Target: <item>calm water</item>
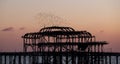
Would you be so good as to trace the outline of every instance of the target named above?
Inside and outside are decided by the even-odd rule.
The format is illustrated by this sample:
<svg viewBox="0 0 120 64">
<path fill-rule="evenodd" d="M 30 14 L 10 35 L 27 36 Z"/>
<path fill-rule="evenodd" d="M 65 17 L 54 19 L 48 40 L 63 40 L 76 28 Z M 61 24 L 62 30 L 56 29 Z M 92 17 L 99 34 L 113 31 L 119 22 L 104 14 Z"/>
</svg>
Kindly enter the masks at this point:
<svg viewBox="0 0 120 64">
<path fill-rule="evenodd" d="M 114 56 L 111 57 L 111 62 L 112 64 L 116 64 L 116 57 Z M 9 59 L 8 55 L 7 57 L 7 61 L 6 59 L 7 63 L 6 64 L 14 64 L 12 62 L 10 63 L 9 60 L 13 60 L 14 59 Z M 30 62 L 28 58 L 30 57 L 26 57 L 26 64 L 30 64 Z M 120 55 L 118 58 L 118 64 L 120 64 Z M 107 64 L 111 64 L 109 62 L 109 57 L 107 57 L 108 61 L 107 59 Z M 5 64 L 4 60 L 5 60 L 3 56 L 2 58 L 3 58 L 2 64 Z M 39 64 L 41 61 L 41 57 L 38 58 L 39 62 L 38 60 Z M 15 64 L 19 64 L 16 60 L 16 63 Z M 22 62 L 24 60 L 22 59 L 21 59 Z M 18 58 L 19 57 L 15 58 L 18 59 Z M 23 58 L 23 56 L 21 57 Z M 23 62 L 21 63 L 23 64 Z M 102 64 L 102 63 L 101 62 L 101 64 Z"/>
</svg>

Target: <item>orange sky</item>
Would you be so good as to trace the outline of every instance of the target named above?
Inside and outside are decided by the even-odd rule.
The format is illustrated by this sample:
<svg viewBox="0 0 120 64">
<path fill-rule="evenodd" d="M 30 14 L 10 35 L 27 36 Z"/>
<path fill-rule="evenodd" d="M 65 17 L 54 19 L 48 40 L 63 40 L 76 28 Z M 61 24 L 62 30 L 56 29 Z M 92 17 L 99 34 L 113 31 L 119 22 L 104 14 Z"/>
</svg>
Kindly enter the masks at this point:
<svg viewBox="0 0 120 64">
<path fill-rule="evenodd" d="M 107 47 L 106 50 L 109 50 L 111 47 L 113 51 L 120 51 L 120 39 L 119 41 L 120 33 L 120 28 L 119 30 L 120 24 L 120 1 L 118 0 L 0 0 L 0 51 L 21 51 L 22 49 L 22 41 L 21 36 L 28 32 L 35 32 L 41 30 L 39 29 L 45 26 L 56 25 L 60 24 L 58 25 L 70 26 L 77 30 L 86 30 L 90 32 L 95 35 L 96 35 L 98 41 L 99 40 L 104 40 L 109 42 L 110 43 Z M 54 15 L 63 18 L 63 20 L 58 22 L 56 21 L 52 21 L 53 19 L 49 21 L 45 19 L 43 19 L 43 21 L 39 19 L 39 13 L 53 14 Z M 7 30 L 2 30 L 4 29 L 9 29 Z"/>
</svg>

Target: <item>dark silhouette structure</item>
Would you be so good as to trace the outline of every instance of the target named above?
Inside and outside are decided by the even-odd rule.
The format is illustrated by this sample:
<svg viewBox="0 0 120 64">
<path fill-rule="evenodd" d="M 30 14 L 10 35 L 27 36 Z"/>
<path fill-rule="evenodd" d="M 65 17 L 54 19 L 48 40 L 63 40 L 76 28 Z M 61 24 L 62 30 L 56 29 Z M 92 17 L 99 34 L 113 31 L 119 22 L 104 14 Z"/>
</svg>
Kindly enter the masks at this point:
<svg viewBox="0 0 120 64">
<path fill-rule="evenodd" d="M 14 52 L 4 53 L 6 52 L 0 53 L 0 64 L 7 64 L 7 60 L 9 63 L 10 64 L 44 64 L 112 64 L 112 56 L 116 57 L 115 58 L 115 63 L 113 64 L 120 64 L 117 62 L 120 62 L 119 59 L 120 53 L 104 52 L 103 49 L 104 49 L 103 46 L 109 43 L 105 42 L 106 41 L 96 41 L 95 35 L 94 37 L 91 33 L 90 33 L 86 31 L 76 31 L 72 28 L 70 27 L 66 27 L 52 26 L 50 27 L 46 27 L 42 28 L 39 32 L 30 33 L 26 33 L 26 34 L 22 36 L 23 40 L 23 51 L 25 52 Z M 9 61 L 5 58 L 8 58 L 9 55 Z"/>
</svg>

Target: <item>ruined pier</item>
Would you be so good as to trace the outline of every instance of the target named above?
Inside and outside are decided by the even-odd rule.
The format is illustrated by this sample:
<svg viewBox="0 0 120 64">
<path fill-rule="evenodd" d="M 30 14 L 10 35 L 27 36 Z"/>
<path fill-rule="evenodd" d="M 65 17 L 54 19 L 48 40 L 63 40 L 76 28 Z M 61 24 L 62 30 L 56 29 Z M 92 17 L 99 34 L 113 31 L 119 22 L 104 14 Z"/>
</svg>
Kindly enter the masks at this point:
<svg viewBox="0 0 120 64">
<path fill-rule="evenodd" d="M 0 52 L 0 64 L 114 64 L 120 64 L 120 53 L 114 52 L 104 52 L 104 46 L 108 44 L 106 41 L 96 41 L 96 37 L 89 32 L 85 31 L 77 31 L 70 27 L 62 27 L 56 26 L 52 26 L 50 27 L 46 27 L 42 28 L 39 32 L 27 33 L 26 34 L 22 36 L 23 40 L 23 52 Z M 114 59 L 115 61 L 112 60 Z"/>
</svg>

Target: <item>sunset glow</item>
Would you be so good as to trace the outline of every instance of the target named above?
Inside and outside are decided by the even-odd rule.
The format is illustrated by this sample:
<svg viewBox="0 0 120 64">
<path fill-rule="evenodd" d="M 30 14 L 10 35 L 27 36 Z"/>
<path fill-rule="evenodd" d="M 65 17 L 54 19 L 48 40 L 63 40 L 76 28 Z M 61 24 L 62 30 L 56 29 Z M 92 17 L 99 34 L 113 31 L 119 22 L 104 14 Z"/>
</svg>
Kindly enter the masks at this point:
<svg viewBox="0 0 120 64">
<path fill-rule="evenodd" d="M 77 30 L 86 30 L 96 36 L 97 40 L 101 40 L 106 41 L 110 44 L 108 46 L 107 44 L 106 50 L 109 51 L 112 47 L 112 51 L 116 51 L 120 52 L 120 12 L 120 0 L 0 0 L 0 40 L 0 51 L 22 51 L 22 48 L 23 44 L 21 36 L 28 32 L 36 32 L 38 31 L 45 26 L 57 25 L 62 26 L 70 26 Z M 43 20 L 43 21 L 38 18 L 40 17 L 38 17 L 40 13 L 52 14 L 61 18 L 63 18 L 63 20 L 58 22 L 53 20 L 54 21 L 49 20 L 45 20 L 45 16 Z"/>
</svg>

